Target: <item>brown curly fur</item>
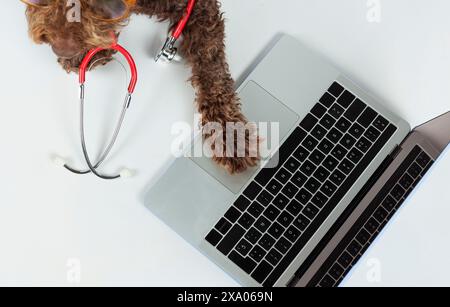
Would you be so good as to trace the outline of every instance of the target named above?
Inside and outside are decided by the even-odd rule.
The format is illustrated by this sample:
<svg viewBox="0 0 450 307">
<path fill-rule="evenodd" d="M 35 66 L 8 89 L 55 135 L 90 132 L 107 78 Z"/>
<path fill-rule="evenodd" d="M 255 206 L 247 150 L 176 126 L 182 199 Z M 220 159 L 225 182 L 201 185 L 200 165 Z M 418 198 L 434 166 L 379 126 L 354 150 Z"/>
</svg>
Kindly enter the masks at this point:
<svg viewBox="0 0 450 307">
<path fill-rule="evenodd" d="M 184 31 L 180 51 L 192 69 L 191 83 L 196 90 L 196 102 L 204 124 L 211 122 L 221 123 L 225 127 L 226 122 L 248 122 L 241 112 L 240 102 L 234 89 L 234 82 L 230 74 L 225 54 L 225 29 L 223 16 L 220 10 L 220 4 L 218 0 L 197 0 L 191 17 Z M 122 27 L 126 26 L 126 22 L 115 23 L 103 22 L 92 17 L 87 0 L 81 0 L 82 10 L 82 19 L 80 23 L 69 23 L 66 18 L 66 0 L 54 0 L 53 4 L 46 8 L 27 7 L 27 16 L 30 34 L 35 43 L 46 43 L 55 48 L 62 45 L 67 46 L 67 40 L 71 42 L 70 46 L 78 50 L 69 50 L 76 55 L 65 58 L 59 57 L 58 61 L 66 71 L 77 71 L 81 61 L 88 50 L 97 47 L 106 47 L 112 44 L 111 30 L 118 35 Z M 162 21 L 169 20 L 173 26 L 180 20 L 186 8 L 187 0 L 139 0 L 131 13 L 144 14 Z M 238 173 L 257 165 L 260 157 L 249 155 L 249 138 L 247 134 L 246 141 L 246 157 L 238 157 L 235 150 L 234 157 L 214 157 L 215 162 L 227 169 L 231 173 Z M 105 52 L 97 57 L 112 57 L 112 52 Z"/>
</svg>

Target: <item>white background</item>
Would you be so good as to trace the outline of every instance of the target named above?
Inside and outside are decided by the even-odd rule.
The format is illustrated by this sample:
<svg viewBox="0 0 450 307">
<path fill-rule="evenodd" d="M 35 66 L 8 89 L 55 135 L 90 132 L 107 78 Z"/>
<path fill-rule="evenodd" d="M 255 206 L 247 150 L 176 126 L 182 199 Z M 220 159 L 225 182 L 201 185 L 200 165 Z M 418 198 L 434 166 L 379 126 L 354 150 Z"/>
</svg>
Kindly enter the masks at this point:
<svg viewBox="0 0 450 307">
<path fill-rule="evenodd" d="M 90 176 L 78 177 L 57 168 L 49 160 L 56 152 L 70 159 L 74 166 L 83 166 L 78 140 L 77 76 L 64 73 L 57 64 L 49 47 L 32 45 L 28 37 L 23 5 L 16 1 L 4 1 L 0 28 L 2 40 L 0 54 L 2 60 L 0 126 L 0 285 L 77 285 L 77 264 L 81 265 L 81 285 L 212 286 L 235 286 L 235 282 L 182 240 L 144 208 L 139 200 L 146 188 L 161 172 L 170 159 L 171 127 L 177 121 L 192 122 L 194 93 L 188 82 L 189 69 L 181 65 L 161 66 L 154 63 L 152 57 L 164 38 L 167 26 L 142 17 L 133 17 L 120 40 L 136 58 L 140 74 L 140 80 L 118 146 L 104 168 L 104 172 L 115 172 L 124 166 L 137 170 L 138 175 L 128 181 L 104 182 Z M 387 102 L 388 107 L 410 122 L 414 126 L 448 110 L 450 105 L 450 22 L 448 15 L 450 4 L 447 0 L 381 0 L 381 23 L 369 23 L 366 16 L 368 11 L 366 0 L 223 0 L 223 8 L 227 22 L 227 52 L 233 77 L 240 79 L 261 52 L 278 33 L 288 33 L 325 55 L 365 89 Z M 347 283 L 351 285 L 415 285 L 450 284 L 450 269 L 445 262 L 449 257 L 447 218 L 449 214 L 450 196 L 445 194 L 449 182 L 450 160 L 448 155 L 397 217 L 404 222 L 390 227 L 383 235 L 384 244 L 376 244 Z M 88 75 L 87 91 L 89 142 L 92 153 L 97 154 L 113 126 L 125 92 L 125 81 L 119 65 L 113 63 Z M 374 257 L 381 263 L 382 282 L 371 283 L 365 278 L 369 269 L 365 262 Z"/>
</svg>

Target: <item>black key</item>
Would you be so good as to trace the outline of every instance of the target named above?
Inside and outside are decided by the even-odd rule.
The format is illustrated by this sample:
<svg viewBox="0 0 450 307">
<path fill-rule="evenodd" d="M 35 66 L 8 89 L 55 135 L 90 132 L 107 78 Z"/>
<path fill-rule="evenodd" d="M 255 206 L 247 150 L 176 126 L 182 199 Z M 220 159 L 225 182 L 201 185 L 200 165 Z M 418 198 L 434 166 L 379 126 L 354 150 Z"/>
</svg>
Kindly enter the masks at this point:
<svg viewBox="0 0 450 307">
<path fill-rule="evenodd" d="M 323 288 L 330 288 L 334 287 L 336 283 L 330 275 L 327 275 L 320 281 L 319 286 Z"/>
<path fill-rule="evenodd" d="M 345 110 L 342 107 L 335 103 L 329 110 L 328 113 L 332 116 L 337 119 L 341 117 Z"/>
<path fill-rule="evenodd" d="M 302 144 L 305 148 L 311 152 L 311 151 L 315 149 L 319 142 L 314 138 L 312 136 L 308 136 L 303 142 Z"/>
<path fill-rule="evenodd" d="M 334 194 L 337 189 L 337 188 L 334 184 L 329 181 L 326 181 L 321 188 L 321 192 L 322 192 L 329 197 L 330 197 Z"/>
<path fill-rule="evenodd" d="M 265 190 L 263 190 L 259 195 L 257 198 L 257 200 L 261 205 L 265 206 L 269 205 L 272 200 L 273 200 L 274 196 L 272 194 Z"/>
<path fill-rule="evenodd" d="M 259 183 L 262 186 L 266 186 L 268 182 L 272 179 L 276 172 L 277 172 L 278 168 L 263 168 L 258 174 L 255 178 L 255 181 Z"/>
<path fill-rule="evenodd" d="M 282 184 L 277 181 L 278 180 L 273 179 L 268 185 L 266 188 L 268 191 L 274 195 L 277 195 L 280 191 L 282 188 Z"/>
<path fill-rule="evenodd" d="M 313 109 L 311 111 L 312 114 L 316 116 L 316 117 L 320 119 L 326 113 L 327 109 L 322 105 L 318 103 L 313 107 Z"/>
<path fill-rule="evenodd" d="M 348 132 L 354 137 L 357 139 L 359 139 L 363 134 L 365 130 L 362 126 L 357 123 L 354 123 L 350 128 Z"/>
<path fill-rule="evenodd" d="M 243 227 L 246 229 L 248 229 L 252 226 L 255 221 L 255 217 L 254 219 L 250 214 L 246 213 L 244 213 L 242 217 L 239 219 L 238 223 Z"/>
<path fill-rule="evenodd" d="M 283 234 L 284 230 L 284 229 L 278 222 L 274 222 L 270 228 L 269 227 L 268 233 L 273 236 L 276 240 L 277 239 Z"/>
<path fill-rule="evenodd" d="M 423 168 L 426 168 L 431 161 L 431 158 L 424 152 L 422 152 L 418 157 L 416 160 L 419 165 Z"/>
<path fill-rule="evenodd" d="M 333 265 L 329 272 L 329 273 L 335 280 L 339 280 L 340 278 L 344 273 L 344 269 L 337 263 Z"/>
<path fill-rule="evenodd" d="M 292 226 L 290 226 L 286 231 L 284 234 L 284 235 L 287 239 L 293 243 L 300 237 L 301 233 L 296 227 Z"/>
<path fill-rule="evenodd" d="M 244 239 L 242 239 L 236 246 L 236 251 L 238 251 L 241 255 L 245 257 L 250 251 L 252 248 L 253 247 L 251 243 Z"/>
<path fill-rule="evenodd" d="M 255 270 L 251 276 L 260 284 L 264 282 L 264 281 L 273 269 L 273 268 L 268 262 L 264 261 L 261 262 L 261 263 Z"/>
<path fill-rule="evenodd" d="M 353 170 L 355 166 L 352 162 L 347 159 L 344 159 L 339 166 L 338 169 L 343 172 L 343 173 L 348 175 Z"/>
<path fill-rule="evenodd" d="M 397 184 L 393 189 L 392 188 L 391 195 L 398 201 L 400 201 L 403 197 L 406 191 L 401 186 Z"/>
<path fill-rule="evenodd" d="M 275 239 L 274 239 L 270 236 L 267 234 L 266 234 L 260 239 L 259 244 L 261 246 L 266 250 L 270 250 L 275 243 Z"/>
<path fill-rule="evenodd" d="M 383 202 L 382 205 L 386 210 L 390 212 L 396 207 L 397 203 L 389 194 Z"/>
<path fill-rule="evenodd" d="M 381 134 L 377 129 L 372 126 L 368 128 L 368 129 L 364 135 L 364 136 L 372 142 L 375 142 Z"/>
<path fill-rule="evenodd" d="M 264 257 L 266 255 L 266 251 L 264 251 L 261 247 L 257 246 L 255 246 L 251 251 L 249 255 L 249 257 L 256 261 L 256 262 L 260 262 Z"/>
<path fill-rule="evenodd" d="M 304 163 L 300 169 L 305 175 L 310 176 L 313 174 L 317 167 L 310 161 L 309 160 L 305 162 Z"/>
<path fill-rule="evenodd" d="M 306 182 L 307 178 L 304 174 L 300 172 L 296 172 L 292 178 L 291 181 L 293 183 L 298 187 L 301 188 L 305 182 Z"/>
<path fill-rule="evenodd" d="M 224 235 L 231 229 L 232 225 L 231 223 L 226 220 L 226 219 L 223 218 L 216 224 L 215 229 L 217 230 L 222 234 Z"/>
<path fill-rule="evenodd" d="M 332 156 L 328 156 L 325 160 L 323 164 L 324 167 L 331 172 L 336 168 L 339 162 L 333 157 Z"/>
<path fill-rule="evenodd" d="M 299 230 L 304 231 L 309 225 L 310 224 L 310 220 L 302 214 L 300 214 L 294 221 L 294 226 L 298 228 Z"/>
<path fill-rule="evenodd" d="M 219 243 L 222 238 L 222 235 L 220 233 L 213 229 L 206 237 L 205 240 L 211 244 L 211 245 L 215 246 Z"/>
<path fill-rule="evenodd" d="M 415 179 L 421 174 L 422 170 L 420 166 L 416 163 L 414 162 L 408 170 L 409 175 L 410 175 Z"/>
<path fill-rule="evenodd" d="M 291 199 L 298 193 L 299 189 L 298 187 L 297 187 L 293 184 L 289 182 L 290 183 L 287 183 L 285 187 L 282 189 L 282 193 L 287 196 L 287 197 Z M 288 203 L 284 204 L 287 205 L 287 204 Z"/>
<path fill-rule="evenodd" d="M 335 170 L 330 177 L 330 181 L 334 183 L 336 186 L 340 186 L 342 184 L 346 177 L 343 173 L 338 170 Z"/>
<path fill-rule="evenodd" d="M 387 218 L 388 214 L 388 212 L 382 207 L 380 207 L 375 211 L 374 216 L 380 223 L 383 223 L 386 218 Z"/>
<path fill-rule="evenodd" d="M 292 243 L 287 240 L 287 239 L 283 237 L 275 244 L 275 248 L 283 254 L 287 253 L 288 250 L 292 247 Z"/>
<path fill-rule="evenodd" d="M 280 148 L 279 153 L 279 160 L 283 162 L 287 160 L 288 158 L 296 149 L 306 136 L 307 134 L 304 130 L 298 127 L 292 132 L 292 133 L 286 140 Z"/>
<path fill-rule="evenodd" d="M 277 180 L 283 184 L 287 183 L 290 178 L 291 178 L 292 174 L 284 168 L 281 168 L 278 172 L 275 177 Z"/>
<path fill-rule="evenodd" d="M 335 119 L 331 116 L 328 114 L 327 114 L 321 119 L 320 124 L 327 129 L 329 129 L 334 126 L 335 122 L 336 124 L 336 119 Z"/>
<path fill-rule="evenodd" d="M 298 169 L 300 166 L 300 162 L 294 158 L 292 156 L 284 165 L 284 167 L 292 173 L 295 173 Z"/>
<path fill-rule="evenodd" d="M 337 160 L 342 160 L 346 155 L 347 154 L 348 150 L 343 147 L 344 146 L 338 144 L 338 145 L 335 146 L 331 153 Z"/>
<path fill-rule="evenodd" d="M 414 182 L 414 180 L 410 175 L 406 174 L 401 178 L 401 180 L 399 182 L 402 187 L 406 190 L 407 190 L 411 187 Z"/>
<path fill-rule="evenodd" d="M 256 228 L 252 227 L 246 234 L 245 237 L 250 243 L 255 244 L 260 239 L 262 235 Z"/>
<path fill-rule="evenodd" d="M 337 122 L 336 126 L 342 133 L 346 133 L 347 131 L 351 126 L 352 125 L 350 121 L 349 121 L 343 117 Z"/>
<path fill-rule="evenodd" d="M 269 228 L 271 223 L 268 219 L 263 216 L 262 216 L 256 221 L 255 226 L 259 231 L 263 233 Z"/>
<path fill-rule="evenodd" d="M 357 120 L 359 124 L 366 128 L 374 121 L 377 116 L 378 115 L 376 111 L 375 111 L 369 107 L 368 107 Z"/>
<path fill-rule="evenodd" d="M 280 210 L 279 210 L 275 207 L 272 205 L 271 205 L 264 211 L 263 215 L 271 221 L 274 221 L 278 216 L 280 214 Z"/>
<path fill-rule="evenodd" d="M 320 125 L 318 125 L 311 131 L 311 135 L 313 136 L 320 141 L 321 140 L 326 136 L 326 134 L 328 131 Z"/>
<path fill-rule="evenodd" d="M 349 134 L 345 134 L 343 138 L 341 140 L 340 144 L 346 148 L 346 149 L 350 150 L 356 142 L 357 140 L 354 138 Z"/>
<path fill-rule="evenodd" d="M 355 164 L 359 163 L 359 162 L 362 158 L 363 157 L 363 153 L 357 149 L 355 148 L 353 148 L 349 153 L 347 156 L 348 159 Z"/>
<path fill-rule="evenodd" d="M 320 101 L 324 106 L 328 108 L 332 105 L 335 100 L 335 98 L 331 95 L 329 93 L 325 93 L 320 100 Z"/>
<path fill-rule="evenodd" d="M 240 239 L 244 236 L 245 232 L 245 231 L 242 227 L 238 225 L 234 225 L 233 227 L 223 239 L 219 244 L 217 247 L 218 250 L 225 255 L 228 255 Z"/>
<path fill-rule="evenodd" d="M 332 94 L 335 97 L 339 97 L 342 93 L 344 91 L 344 87 L 343 87 L 339 84 L 336 82 L 334 82 L 328 90 L 328 92 Z"/>
<path fill-rule="evenodd" d="M 370 233 L 373 234 L 375 233 L 380 225 L 374 218 L 370 218 L 368 222 L 365 225 L 366 230 Z"/>
<path fill-rule="evenodd" d="M 305 188 L 304 188 L 299 191 L 299 193 L 295 196 L 296 200 L 297 200 L 304 205 L 306 205 L 311 198 L 312 198 L 312 194 L 308 192 Z"/>
<path fill-rule="evenodd" d="M 312 204 L 310 202 L 302 211 L 302 213 L 311 220 L 313 220 L 319 212 L 319 209 Z"/>
<path fill-rule="evenodd" d="M 293 156 L 299 160 L 300 162 L 304 162 L 309 155 L 310 153 L 310 151 L 309 151 L 302 146 L 301 146 L 294 152 Z"/>
<path fill-rule="evenodd" d="M 310 192 L 313 194 L 317 192 L 321 184 L 321 183 L 314 178 L 310 178 L 305 185 L 305 188 Z"/>
<path fill-rule="evenodd" d="M 235 251 L 234 251 L 230 254 L 229 259 L 237 265 L 244 271 L 248 274 L 250 274 L 256 266 L 258 264 L 248 257 L 245 258 L 240 255 Z"/>
<path fill-rule="evenodd" d="M 332 142 L 336 144 L 338 143 L 341 138 L 342 138 L 343 134 L 335 128 L 332 128 L 328 134 L 327 133 L 327 138 Z"/>
<path fill-rule="evenodd" d="M 327 139 L 324 139 L 318 146 L 317 148 L 322 152 L 325 154 L 329 154 L 332 149 L 334 145 Z"/>
<path fill-rule="evenodd" d="M 285 196 L 281 194 L 280 194 L 274 199 L 273 203 L 275 206 L 281 210 L 282 210 L 288 205 L 289 201 L 289 199 Z M 298 192 L 298 187 L 297 189 L 294 185 L 294 187 Z M 293 193 L 294 195 L 295 197 L 295 193 Z"/>
<path fill-rule="evenodd" d="M 287 212 L 285 211 L 283 211 L 280 216 L 279 216 L 277 220 L 282 226 L 286 228 L 287 227 L 291 224 L 294 219 L 294 217 Z"/>
<path fill-rule="evenodd" d="M 346 90 L 339 98 L 337 101 L 339 104 L 345 108 L 348 108 L 355 99 L 356 98 L 353 94 Z"/>
<path fill-rule="evenodd" d="M 326 180 L 330 175 L 330 172 L 327 170 L 322 166 L 321 166 L 315 171 L 314 176 L 318 181 L 322 182 Z"/>
<path fill-rule="evenodd" d="M 306 132 L 310 132 L 318 122 L 318 119 L 311 114 L 307 114 L 306 116 L 300 124 L 300 125 Z"/>
<path fill-rule="evenodd" d="M 294 200 L 291 201 L 287 207 L 286 210 L 294 216 L 297 216 L 303 208 L 303 204 L 302 206 L 298 201 L 294 199 Z"/>
<path fill-rule="evenodd" d="M 258 183 L 254 182 L 252 182 L 245 190 L 243 193 L 248 199 L 252 200 L 256 199 L 257 195 L 261 192 L 262 188 Z"/>
<path fill-rule="evenodd" d="M 231 207 L 225 214 L 225 216 L 230 222 L 235 223 L 241 215 L 240 211 L 235 208 L 236 207 Z"/>
<path fill-rule="evenodd" d="M 268 254 L 265 259 L 271 264 L 274 266 L 276 266 L 278 264 L 282 257 L 282 253 L 281 255 L 277 250 L 273 249 L 268 253 Z"/>
<path fill-rule="evenodd" d="M 377 117 L 373 124 L 376 128 L 383 132 L 389 124 L 389 122 L 384 118 L 381 115 Z"/>
<path fill-rule="evenodd" d="M 364 153 L 365 153 L 369 150 L 372 145 L 372 143 L 364 137 L 362 137 L 356 144 L 356 148 L 357 148 Z"/>
<path fill-rule="evenodd" d="M 349 267 L 352 263 L 353 262 L 353 258 L 348 252 L 344 251 L 344 253 L 339 257 L 338 262 L 342 266 L 345 268 Z"/>
<path fill-rule="evenodd" d="M 249 207 L 248 211 L 253 217 L 257 218 L 261 215 L 264 210 L 264 207 L 259 204 L 260 203 L 255 202 Z"/>
<path fill-rule="evenodd" d="M 345 113 L 344 116 L 353 122 L 359 117 L 366 107 L 366 106 L 360 99 L 356 99 L 351 105 Z"/>
<path fill-rule="evenodd" d="M 360 244 L 354 240 L 353 240 L 347 248 L 347 252 L 354 257 L 358 255 L 362 248 L 361 244 Z"/>
<path fill-rule="evenodd" d="M 366 245 L 369 241 L 371 237 L 371 236 L 365 229 L 361 229 L 357 236 L 356 235 L 356 240 L 362 245 Z"/>
<path fill-rule="evenodd" d="M 320 191 L 316 193 L 311 200 L 311 202 L 319 208 L 323 208 L 327 202 L 328 200 L 328 198 Z"/>
<path fill-rule="evenodd" d="M 312 162 L 317 165 L 321 165 L 319 164 L 325 159 L 325 155 L 318 150 L 314 150 L 308 159 Z"/>
<path fill-rule="evenodd" d="M 237 207 L 239 210 L 244 211 L 245 211 L 251 203 L 251 201 L 246 198 L 246 197 L 242 195 L 235 201 L 234 206 Z"/>
</svg>

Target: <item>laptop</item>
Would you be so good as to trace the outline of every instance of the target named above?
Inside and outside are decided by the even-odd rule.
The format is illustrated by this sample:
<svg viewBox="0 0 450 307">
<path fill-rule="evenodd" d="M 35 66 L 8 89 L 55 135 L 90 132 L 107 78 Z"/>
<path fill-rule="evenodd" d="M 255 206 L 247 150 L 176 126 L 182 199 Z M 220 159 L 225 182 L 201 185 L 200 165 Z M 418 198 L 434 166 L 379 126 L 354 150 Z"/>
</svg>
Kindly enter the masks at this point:
<svg viewBox="0 0 450 307">
<path fill-rule="evenodd" d="M 407 122 L 386 108 L 347 78 L 325 59 L 294 38 L 287 35 L 281 37 L 263 59 L 242 83 L 238 90 L 246 117 L 253 122 L 277 123 L 280 143 L 259 166 L 234 177 L 216 165 L 207 157 L 186 157 L 176 159 L 162 176 L 145 194 L 145 206 L 187 241 L 243 286 L 284 287 L 331 287 L 338 286 L 397 211 L 450 142 L 450 112 L 412 130 Z M 204 141 L 199 137 L 194 140 L 192 148 Z"/>
</svg>

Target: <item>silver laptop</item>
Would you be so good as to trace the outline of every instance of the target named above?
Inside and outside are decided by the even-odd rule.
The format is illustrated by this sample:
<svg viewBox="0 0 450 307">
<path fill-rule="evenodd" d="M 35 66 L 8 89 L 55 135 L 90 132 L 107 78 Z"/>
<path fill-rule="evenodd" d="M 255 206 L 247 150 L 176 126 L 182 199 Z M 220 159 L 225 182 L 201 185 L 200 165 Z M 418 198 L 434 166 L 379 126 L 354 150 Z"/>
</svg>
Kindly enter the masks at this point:
<svg viewBox="0 0 450 307">
<path fill-rule="evenodd" d="M 260 166 L 237 176 L 231 176 L 206 157 L 177 158 L 157 183 L 150 187 L 145 196 L 145 205 L 176 232 L 244 286 L 316 286 L 327 287 L 338 286 L 450 142 L 450 112 L 411 131 L 409 124 L 384 107 L 349 80 L 322 57 L 291 37 L 283 36 L 242 83 L 238 90 L 246 116 L 253 122 L 279 122 L 280 144 Z M 202 141 L 200 136 L 192 146 Z"/>
</svg>

